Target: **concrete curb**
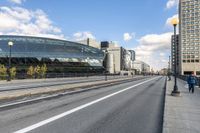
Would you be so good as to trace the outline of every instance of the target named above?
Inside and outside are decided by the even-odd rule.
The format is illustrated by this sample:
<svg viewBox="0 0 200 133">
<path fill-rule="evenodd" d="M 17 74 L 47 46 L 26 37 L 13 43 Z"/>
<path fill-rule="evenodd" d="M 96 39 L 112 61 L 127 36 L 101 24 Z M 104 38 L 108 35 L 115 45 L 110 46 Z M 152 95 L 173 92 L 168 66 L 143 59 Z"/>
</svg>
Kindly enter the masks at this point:
<svg viewBox="0 0 200 133">
<path fill-rule="evenodd" d="M 104 87 L 106 87 L 119 84 L 128 82 L 135 81 L 142 79 L 146 79 L 147 77 L 146 78 L 142 77 L 138 78 L 130 79 L 125 79 L 112 82 L 112 81 L 105 84 L 105 83 L 96 84 L 94 85 L 82 86 L 81 89 L 78 87 L 77 88 L 63 89 L 56 91 L 51 91 L 47 93 L 34 94 L 34 95 L 29 94 L 20 96 L 21 97 L 8 97 L 8 99 L 3 99 L 6 100 L 10 100 L 8 101 L 19 99 L 24 97 L 28 97 L 36 95 L 40 98 L 38 98 L 32 99 L 24 101 L 2 105 L 0 106 L 0 110 L 2 110 L 11 109 L 15 107 L 19 107 L 20 105 L 24 105 L 36 103 L 44 100 L 48 100 L 60 97 L 67 95 L 70 95 L 79 93 L 92 90 L 98 89 Z M 44 94 L 50 94 L 50 96 L 40 97 L 39 96 L 43 95 Z M 87 88 L 89 89 L 84 89 Z M 53 94 L 56 93 L 58 94 Z M 77 89 L 79 90 L 76 90 Z M 51 95 L 52 94 L 54 95 Z"/>
<path fill-rule="evenodd" d="M 166 133 L 164 131 L 164 126 L 166 119 L 165 115 L 166 117 L 166 101 L 167 87 L 167 76 L 166 78 L 165 85 L 164 98 L 164 103 L 163 114 L 163 118 L 162 122 L 163 120 L 162 125 L 162 133 Z"/>
</svg>

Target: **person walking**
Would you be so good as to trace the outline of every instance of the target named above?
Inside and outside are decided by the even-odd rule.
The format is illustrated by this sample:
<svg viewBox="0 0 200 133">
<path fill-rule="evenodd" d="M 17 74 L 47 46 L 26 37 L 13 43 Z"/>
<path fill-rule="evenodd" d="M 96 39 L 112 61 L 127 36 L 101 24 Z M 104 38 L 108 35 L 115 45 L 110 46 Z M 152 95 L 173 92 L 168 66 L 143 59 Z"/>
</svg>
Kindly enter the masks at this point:
<svg viewBox="0 0 200 133">
<path fill-rule="evenodd" d="M 168 75 L 168 81 L 171 81 L 171 73 L 169 71 L 167 75 Z"/>
<path fill-rule="evenodd" d="M 194 87 L 197 82 L 196 81 L 196 77 L 195 79 L 194 75 L 190 74 L 192 75 L 189 75 L 188 79 L 187 77 L 187 81 L 189 88 L 189 92 L 193 91 L 191 92 L 194 93 Z"/>
</svg>

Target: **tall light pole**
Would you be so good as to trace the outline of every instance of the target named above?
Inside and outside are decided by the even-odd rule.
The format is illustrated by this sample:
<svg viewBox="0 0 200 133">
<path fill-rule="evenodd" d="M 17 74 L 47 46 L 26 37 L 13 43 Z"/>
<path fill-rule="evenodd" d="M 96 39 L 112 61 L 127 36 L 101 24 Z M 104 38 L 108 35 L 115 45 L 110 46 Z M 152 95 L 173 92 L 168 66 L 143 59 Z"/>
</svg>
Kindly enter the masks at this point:
<svg viewBox="0 0 200 133">
<path fill-rule="evenodd" d="M 8 77 L 7 81 L 11 81 L 11 72 L 10 74 L 11 66 L 11 51 L 12 53 L 11 49 L 14 43 L 11 41 L 8 42 L 9 50 L 9 63 L 7 73 L 8 71 Z"/>
<path fill-rule="evenodd" d="M 87 69 L 87 77 L 89 77 L 89 57 L 86 58 L 88 59 L 86 59 L 88 64 Z"/>
<path fill-rule="evenodd" d="M 169 58 L 169 64 L 168 73 L 168 77 L 169 79 L 167 80 L 171 81 L 171 72 L 170 63 L 171 59 L 170 61 L 171 57 L 170 55 Z"/>
<path fill-rule="evenodd" d="M 173 18 L 171 22 L 174 28 L 174 41 L 173 39 L 174 46 L 174 50 L 175 48 L 174 53 L 175 51 L 174 56 L 175 61 L 174 64 L 174 68 L 175 76 L 174 74 L 175 78 L 175 81 L 173 90 L 171 94 L 173 96 L 179 96 L 180 95 L 180 91 L 178 91 L 177 80 L 177 59 L 178 61 L 177 52 L 177 48 L 178 46 L 176 44 L 177 41 L 176 36 L 176 28 L 179 22 L 177 18 Z"/>
</svg>

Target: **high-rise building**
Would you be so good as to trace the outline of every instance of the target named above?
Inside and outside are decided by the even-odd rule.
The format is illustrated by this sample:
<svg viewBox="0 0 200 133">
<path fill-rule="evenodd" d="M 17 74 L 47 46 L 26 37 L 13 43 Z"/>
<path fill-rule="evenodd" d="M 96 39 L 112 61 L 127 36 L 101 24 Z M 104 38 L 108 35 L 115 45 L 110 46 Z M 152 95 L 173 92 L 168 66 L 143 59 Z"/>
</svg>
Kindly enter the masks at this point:
<svg viewBox="0 0 200 133">
<path fill-rule="evenodd" d="M 129 50 L 129 51 L 131 54 L 131 60 L 134 61 L 135 59 L 135 55 L 136 55 L 134 50 Z"/>
<path fill-rule="evenodd" d="M 179 39 L 179 35 L 172 35 L 171 42 L 171 67 L 172 73 L 175 73 L 175 54 L 177 58 L 176 66 L 177 70 L 178 73 L 178 68 L 180 68 L 180 59 L 181 61 L 180 54 L 180 49 L 178 48 L 180 48 L 179 44 L 180 46 Z M 174 52 L 177 51 L 176 53 Z"/>
<path fill-rule="evenodd" d="M 181 51 L 180 55 L 179 55 L 181 60 L 180 61 L 179 73 L 183 75 L 184 74 L 185 75 L 193 73 L 197 75 L 200 75 L 200 0 L 180 0 L 179 7 L 179 16 L 180 24 L 179 29 L 180 35 L 180 39 L 179 43 L 181 44 L 179 47 Z"/>
</svg>

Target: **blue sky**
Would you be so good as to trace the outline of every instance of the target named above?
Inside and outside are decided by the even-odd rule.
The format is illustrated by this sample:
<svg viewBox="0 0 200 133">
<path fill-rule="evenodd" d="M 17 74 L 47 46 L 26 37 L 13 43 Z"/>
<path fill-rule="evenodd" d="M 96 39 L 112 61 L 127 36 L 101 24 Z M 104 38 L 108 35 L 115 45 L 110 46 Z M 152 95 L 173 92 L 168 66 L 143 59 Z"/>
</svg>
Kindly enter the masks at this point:
<svg viewBox="0 0 200 133">
<path fill-rule="evenodd" d="M 88 37 L 94 38 L 99 41 L 103 41 L 105 40 L 118 42 L 119 45 L 129 49 L 134 49 L 139 54 L 137 58 L 150 64 L 155 69 L 159 69 L 167 66 L 167 59 L 169 54 L 170 44 L 170 34 L 172 29 L 168 24 L 167 20 L 169 21 L 177 12 L 177 0 L 0 0 L 0 19 L 5 21 L 0 22 L 0 34 L 20 34 L 55 37 L 68 39 L 69 40 L 79 40 Z M 41 25 L 38 23 L 44 23 Z M 159 65 L 155 65 L 156 62 Z"/>
</svg>

